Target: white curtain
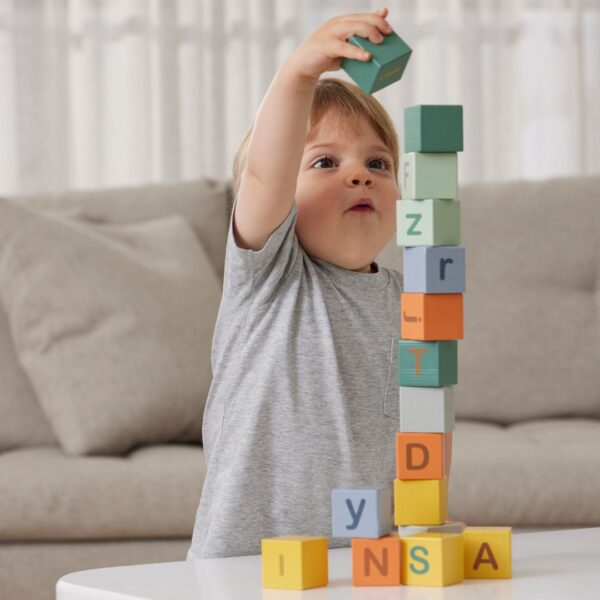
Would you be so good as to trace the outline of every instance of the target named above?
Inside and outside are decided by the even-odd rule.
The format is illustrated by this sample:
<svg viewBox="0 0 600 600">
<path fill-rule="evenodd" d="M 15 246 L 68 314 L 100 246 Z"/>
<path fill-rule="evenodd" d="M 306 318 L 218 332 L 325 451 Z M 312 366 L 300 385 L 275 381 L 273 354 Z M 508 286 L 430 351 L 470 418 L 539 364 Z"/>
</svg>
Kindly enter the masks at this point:
<svg viewBox="0 0 600 600">
<path fill-rule="evenodd" d="M 414 50 L 402 80 L 376 94 L 390 112 L 401 137 L 403 108 L 422 103 L 459 103 L 464 105 L 465 150 L 459 159 L 461 182 L 600 173 L 600 0 L 393 0 L 387 3 L 361 0 L 0 0 L 0 194 L 11 194 L 195 179 L 204 176 L 229 177 L 234 150 L 254 115 L 276 69 L 308 33 L 335 14 L 369 11 L 388 5 L 392 27 Z M 347 78 L 342 70 L 332 75 Z"/>
</svg>

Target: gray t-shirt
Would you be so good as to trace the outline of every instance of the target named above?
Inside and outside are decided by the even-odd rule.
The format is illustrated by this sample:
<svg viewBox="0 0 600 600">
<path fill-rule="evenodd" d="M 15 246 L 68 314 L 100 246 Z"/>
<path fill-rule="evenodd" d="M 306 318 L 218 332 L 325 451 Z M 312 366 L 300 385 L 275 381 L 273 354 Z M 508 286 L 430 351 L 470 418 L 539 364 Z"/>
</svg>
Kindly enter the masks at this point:
<svg viewBox="0 0 600 600">
<path fill-rule="evenodd" d="M 395 476 L 395 434 L 398 429 L 397 413 L 396 344 L 400 330 L 401 273 L 380 267 L 377 273 L 364 273 L 348 270 L 308 255 L 299 244 L 295 231 L 296 204 L 260 251 L 241 249 L 235 243 L 230 220 L 225 263 L 224 287 L 212 344 L 213 377 L 204 414 L 203 439 L 207 470 L 188 559 L 259 554 L 261 538 L 287 534 L 329 536 L 329 547 L 349 546 L 350 540 L 331 537 L 331 492 L 334 488 L 391 485 Z"/>
</svg>

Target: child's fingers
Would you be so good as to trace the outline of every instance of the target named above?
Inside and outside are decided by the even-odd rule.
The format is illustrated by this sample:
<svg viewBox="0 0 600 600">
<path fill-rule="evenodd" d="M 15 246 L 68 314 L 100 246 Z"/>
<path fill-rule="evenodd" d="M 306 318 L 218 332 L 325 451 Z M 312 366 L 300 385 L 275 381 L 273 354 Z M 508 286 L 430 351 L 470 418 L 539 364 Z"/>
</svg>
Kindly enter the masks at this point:
<svg viewBox="0 0 600 600">
<path fill-rule="evenodd" d="M 366 23 L 377 28 L 382 34 L 386 35 L 392 32 L 392 28 L 391 26 L 384 17 L 375 13 L 364 13 L 360 14 L 351 14 L 345 15 L 337 20 L 337 23 L 351 24 L 359 22 Z"/>
<path fill-rule="evenodd" d="M 355 34 L 363 38 L 367 38 L 374 43 L 383 43 L 384 37 L 378 28 L 373 24 L 372 24 L 356 20 L 358 21 L 345 21 L 336 26 L 335 31 L 337 37 L 343 37 L 343 39 L 347 39 Z"/>
<path fill-rule="evenodd" d="M 333 50 L 334 56 L 339 57 L 358 60 L 367 61 L 371 59 L 371 54 L 368 52 L 350 43 L 339 40 L 336 40 L 335 47 Z"/>
</svg>

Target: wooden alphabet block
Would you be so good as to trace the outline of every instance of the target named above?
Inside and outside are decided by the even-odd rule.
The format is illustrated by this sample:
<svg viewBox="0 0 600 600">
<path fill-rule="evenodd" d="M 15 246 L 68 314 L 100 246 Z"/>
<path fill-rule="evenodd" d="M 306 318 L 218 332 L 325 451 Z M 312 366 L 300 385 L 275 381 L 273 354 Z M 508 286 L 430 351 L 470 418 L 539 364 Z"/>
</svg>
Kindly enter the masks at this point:
<svg viewBox="0 0 600 600">
<path fill-rule="evenodd" d="M 453 533 L 462 534 L 466 526 L 462 522 L 456 521 L 449 521 L 440 525 L 416 525 L 398 526 L 398 535 L 401 537 L 406 537 L 412 535 L 423 533 Z"/>
<path fill-rule="evenodd" d="M 420 105 L 406 108 L 404 112 L 404 152 L 422 152 L 426 153 L 443 152 L 458 152 L 463 150 L 463 107 L 459 105 Z"/>
<path fill-rule="evenodd" d="M 403 258 L 404 292 L 433 294 L 438 293 L 465 293 L 465 250 L 463 246 L 417 246 L 403 248 Z"/>
<path fill-rule="evenodd" d="M 463 339 L 463 294 L 435 294 L 401 293 L 400 307 L 401 311 L 401 338 L 411 340 L 454 340 Z"/>
<path fill-rule="evenodd" d="M 412 52 L 411 48 L 394 32 L 385 35 L 382 43 L 374 43 L 367 39 L 353 34 L 348 40 L 349 43 L 365 50 L 371 54 L 371 59 L 367 61 L 343 58 L 341 62 L 341 66 L 355 82 L 366 94 L 370 94 L 400 79 Z"/>
<path fill-rule="evenodd" d="M 455 417 L 453 387 L 434 388 L 424 387 L 409 387 L 399 386 L 399 412 L 400 418 L 399 431 L 407 432 L 447 433 L 454 429 Z"/>
<path fill-rule="evenodd" d="M 400 480 L 431 479 L 440 479 L 449 475 L 450 466 L 447 454 L 448 439 L 453 433 L 416 433 L 396 432 L 396 477 Z"/>
<path fill-rule="evenodd" d="M 332 490 L 332 537 L 351 538 L 379 538 L 390 533 L 393 526 L 393 509 L 392 504 L 393 494 L 391 485 L 372 488 L 342 488 Z"/>
<path fill-rule="evenodd" d="M 439 525 L 448 520 L 448 478 L 428 480 L 394 480 L 394 516 L 395 524 L 400 526 L 411 525 Z"/>
<path fill-rule="evenodd" d="M 429 533 L 423 533 L 401 538 L 401 582 L 406 585 L 435 586 L 446 586 L 464 581 L 464 559 L 463 536 L 459 534 Z"/>
<path fill-rule="evenodd" d="M 406 200 L 433 199 L 458 199 L 457 153 L 431 153 L 409 152 L 402 155 L 400 165 L 401 199 Z"/>
<path fill-rule="evenodd" d="M 461 227 L 460 222 L 460 200 L 433 199 L 415 200 L 406 199 L 396 200 L 397 246 L 456 246 L 460 244 Z"/>
<path fill-rule="evenodd" d="M 398 340 L 397 345 L 397 380 L 399 385 L 404 386 L 429 387 L 443 387 L 457 384 L 457 344 L 456 340 L 428 342 L 409 340 Z"/>
<path fill-rule="evenodd" d="M 328 537 L 291 535 L 261 539 L 262 569 L 263 587 L 281 589 L 300 590 L 328 585 Z"/>
<path fill-rule="evenodd" d="M 465 563 L 465 579 L 485 579 L 512 578 L 511 539 L 512 527 L 466 527 L 463 533 L 464 539 Z"/>
<path fill-rule="evenodd" d="M 395 586 L 401 584 L 401 543 L 398 535 L 392 534 L 378 539 L 352 538 L 352 585 L 357 586 Z"/>
</svg>

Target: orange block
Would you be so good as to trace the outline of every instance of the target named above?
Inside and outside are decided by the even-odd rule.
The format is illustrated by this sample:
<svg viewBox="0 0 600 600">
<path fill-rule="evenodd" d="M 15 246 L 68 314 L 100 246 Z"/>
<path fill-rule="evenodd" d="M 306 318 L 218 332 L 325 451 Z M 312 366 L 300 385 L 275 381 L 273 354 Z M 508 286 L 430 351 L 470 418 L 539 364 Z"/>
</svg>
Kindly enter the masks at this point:
<svg viewBox="0 0 600 600">
<path fill-rule="evenodd" d="M 435 294 L 413 293 L 401 293 L 401 338 L 412 340 L 454 340 L 463 339 L 463 294 Z"/>
<path fill-rule="evenodd" d="M 395 586 L 401 583 L 400 571 L 401 565 L 401 538 L 397 535 L 388 535 L 378 539 L 362 538 L 352 538 L 352 582 L 354 586 Z"/>
<path fill-rule="evenodd" d="M 449 475 L 451 455 L 451 433 L 418 433 L 396 432 L 396 478 L 404 480 L 425 479 L 441 479 Z"/>
</svg>

